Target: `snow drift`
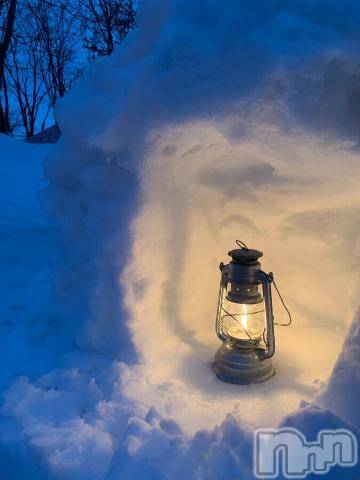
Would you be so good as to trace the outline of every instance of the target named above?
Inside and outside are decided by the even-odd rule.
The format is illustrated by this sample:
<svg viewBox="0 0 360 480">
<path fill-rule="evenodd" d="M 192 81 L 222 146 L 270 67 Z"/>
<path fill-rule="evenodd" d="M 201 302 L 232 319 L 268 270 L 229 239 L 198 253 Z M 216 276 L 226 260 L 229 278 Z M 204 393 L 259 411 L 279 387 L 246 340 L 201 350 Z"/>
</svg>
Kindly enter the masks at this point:
<svg viewBox="0 0 360 480">
<path fill-rule="evenodd" d="M 62 251 L 50 274 L 54 302 L 65 345 L 47 374 L 36 379 L 18 378 L 4 394 L 0 455 L 4 478 L 118 479 L 185 478 L 252 478 L 251 453 L 253 427 L 281 424 L 296 426 L 311 437 L 318 429 L 348 427 L 358 436 L 359 419 L 354 411 L 355 400 L 344 400 L 358 387 L 358 378 L 349 381 L 349 373 L 360 360 L 352 340 L 358 329 L 357 317 L 327 388 L 326 384 L 357 306 L 359 247 L 358 143 L 360 90 L 357 52 L 359 7 L 355 2 L 236 2 L 158 0 L 144 3 L 139 14 L 139 28 L 111 58 L 97 61 L 90 72 L 58 107 L 57 116 L 64 134 L 61 144 L 44 163 L 48 187 L 40 195 L 50 217 L 61 227 Z M 213 330 L 218 282 L 217 265 L 237 237 L 265 252 L 264 269 L 274 271 L 295 318 L 292 329 L 278 330 L 277 375 L 270 383 L 246 389 L 218 382 L 208 367 L 218 343 Z"/>
</svg>

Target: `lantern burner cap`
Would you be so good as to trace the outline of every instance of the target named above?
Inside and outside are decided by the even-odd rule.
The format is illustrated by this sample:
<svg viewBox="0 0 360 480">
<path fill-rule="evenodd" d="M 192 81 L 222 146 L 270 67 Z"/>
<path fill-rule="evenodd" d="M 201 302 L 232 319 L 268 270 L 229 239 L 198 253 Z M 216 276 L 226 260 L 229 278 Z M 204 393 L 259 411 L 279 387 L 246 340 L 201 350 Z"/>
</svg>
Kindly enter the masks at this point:
<svg viewBox="0 0 360 480">
<path fill-rule="evenodd" d="M 263 253 L 260 251 L 252 249 L 240 248 L 239 249 L 235 249 L 228 252 L 228 255 L 232 258 L 235 263 L 246 264 L 252 264 L 257 262 L 259 258 L 263 256 Z"/>
</svg>

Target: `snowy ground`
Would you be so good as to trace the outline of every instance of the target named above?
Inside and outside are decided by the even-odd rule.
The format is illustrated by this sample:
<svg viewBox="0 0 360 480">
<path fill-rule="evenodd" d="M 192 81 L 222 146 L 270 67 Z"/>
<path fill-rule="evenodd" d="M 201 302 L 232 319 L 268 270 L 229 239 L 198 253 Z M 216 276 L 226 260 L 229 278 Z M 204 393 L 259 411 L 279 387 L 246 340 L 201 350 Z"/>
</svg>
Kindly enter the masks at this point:
<svg viewBox="0 0 360 480">
<path fill-rule="evenodd" d="M 305 2 L 282 8 L 279 2 L 228 2 L 215 8 L 213 1 L 160 1 L 144 4 L 138 30 L 112 58 L 99 60 L 55 112 L 65 135 L 57 147 L 32 146 L 1 137 L 0 218 L 2 278 L 0 285 L 2 407 L 0 421 L 0 477 L 4 480 L 55 480 L 252 479 L 252 429 L 280 424 L 299 427 L 311 440 L 321 428 L 349 428 L 360 439 L 358 408 L 360 385 L 358 370 L 360 364 L 358 302 L 360 248 L 359 233 L 360 192 L 358 188 L 359 168 L 358 61 L 355 50 L 358 33 L 359 8 L 351 2 L 320 4 Z M 292 311 L 295 323 L 288 329 L 277 328 L 276 377 L 264 385 L 243 388 L 216 380 L 209 366 L 218 344 L 214 331 L 219 265 L 237 237 L 264 252 L 263 269 L 275 272 L 278 284 Z M 326 478 L 359 479 L 358 468 L 345 471 L 334 470 Z M 284 315 L 278 302 L 275 309 L 279 320 Z"/>
</svg>

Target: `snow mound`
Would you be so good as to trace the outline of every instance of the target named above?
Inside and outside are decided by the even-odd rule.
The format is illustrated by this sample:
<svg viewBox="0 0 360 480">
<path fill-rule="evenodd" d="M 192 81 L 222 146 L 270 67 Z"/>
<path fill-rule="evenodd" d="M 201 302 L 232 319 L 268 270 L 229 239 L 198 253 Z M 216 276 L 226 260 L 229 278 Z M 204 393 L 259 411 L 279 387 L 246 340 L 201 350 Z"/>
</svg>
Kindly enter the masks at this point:
<svg viewBox="0 0 360 480">
<path fill-rule="evenodd" d="M 0 232 L 8 231 L 10 229 L 15 229 L 42 228 L 47 227 L 48 223 L 44 212 L 35 196 L 38 191 L 45 187 L 46 183 L 43 179 L 43 160 L 47 153 L 51 150 L 51 146 L 47 145 L 35 146 L 13 139 L 5 135 L 0 134 L 0 202 L 2 206 L 0 210 Z"/>
<path fill-rule="evenodd" d="M 64 138 L 45 162 L 47 185 L 40 197 L 50 217 L 60 227 L 61 241 L 59 258 L 49 271 L 52 322 L 34 336 L 39 345 L 45 337 L 48 354 L 57 343 L 57 358 L 40 353 L 45 371 L 17 378 L 5 393 L 0 434 L 0 456 L 5 478 L 98 479 L 219 479 L 223 477 L 252 479 L 252 429 L 280 424 L 296 426 L 311 437 L 317 429 L 344 426 L 359 434 L 356 410 L 350 373 L 358 363 L 356 345 L 348 339 L 326 391 L 325 387 L 358 304 L 356 266 L 360 265 L 358 173 L 359 100 L 357 43 L 360 8 L 356 2 L 265 2 L 158 0 L 144 3 L 139 16 L 139 27 L 111 58 L 97 61 L 90 72 L 58 106 L 57 116 Z M 236 238 L 264 251 L 264 270 L 273 270 L 295 318 L 292 329 L 277 331 L 276 378 L 262 386 L 243 388 L 219 382 L 209 367 L 218 343 L 213 329 L 218 283 L 218 265 Z"/>
</svg>

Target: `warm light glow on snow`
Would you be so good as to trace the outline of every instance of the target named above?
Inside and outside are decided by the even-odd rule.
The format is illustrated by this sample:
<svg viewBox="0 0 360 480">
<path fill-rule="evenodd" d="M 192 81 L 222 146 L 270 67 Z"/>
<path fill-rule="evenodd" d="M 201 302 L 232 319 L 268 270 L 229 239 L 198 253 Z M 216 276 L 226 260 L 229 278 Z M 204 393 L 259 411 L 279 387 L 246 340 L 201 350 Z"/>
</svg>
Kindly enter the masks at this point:
<svg viewBox="0 0 360 480">
<path fill-rule="evenodd" d="M 300 399 L 311 400 L 331 372 L 356 307 L 357 274 L 353 267 L 354 255 L 359 246 L 353 241 L 352 224 L 356 218 L 360 202 L 357 178 L 360 173 L 360 166 L 356 156 L 347 146 L 333 146 L 327 141 L 302 137 L 286 137 L 268 125 L 254 126 L 254 137 L 236 142 L 229 142 L 216 125 L 200 123 L 167 130 L 155 139 L 153 152 L 147 159 L 143 180 L 145 191 L 143 208 L 133 226 L 134 237 L 133 256 L 123 279 L 136 279 L 127 289 L 127 302 L 132 313 L 131 327 L 135 343 L 144 363 L 136 369 L 137 382 L 131 383 L 126 388 L 129 395 L 148 400 L 171 410 L 171 415 L 191 430 L 216 424 L 221 417 L 238 405 L 239 417 L 255 425 L 274 425 L 287 413 L 297 408 Z M 214 330 L 219 277 L 218 265 L 220 261 L 228 261 L 227 252 L 239 237 L 251 247 L 263 251 L 262 267 L 266 271 L 272 271 L 293 315 L 294 322 L 290 328 L 276 327 L 277 350 L 274 360 L 277 375 L 267 383 L 253 387 L 239 387 L 216 380 L 210 366 L 219 343 Z M 274 291 L 275 321 L 284 322 L 286 315 Z M 190 406 L 195 412 L 188 424 L 186 411 Z M 169 406 L 170 398 L 179 396 L 181 407 L 176 402 Z M 245 316 L 241 315 L 241 325 L 251 328 Z M 350 286 L 338 297 L 339 285 Z"/>
</svg>

